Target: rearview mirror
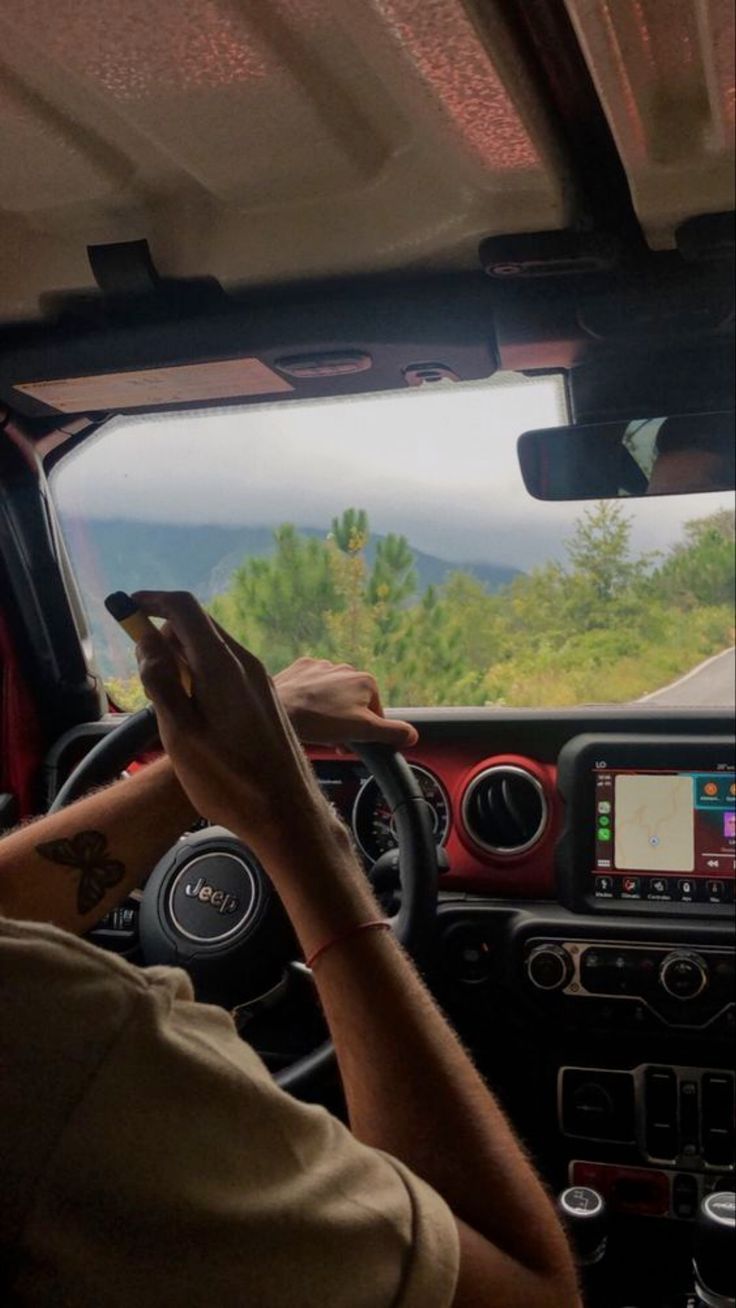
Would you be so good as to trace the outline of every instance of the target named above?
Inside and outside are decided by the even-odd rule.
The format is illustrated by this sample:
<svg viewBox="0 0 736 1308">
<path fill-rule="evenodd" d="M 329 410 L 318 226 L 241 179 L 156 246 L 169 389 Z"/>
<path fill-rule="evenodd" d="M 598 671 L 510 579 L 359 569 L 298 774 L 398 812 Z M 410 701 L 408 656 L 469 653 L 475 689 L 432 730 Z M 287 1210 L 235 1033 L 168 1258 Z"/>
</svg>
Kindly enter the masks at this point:
<svg viewBox="0 0 736 1308">
<path fill-rule="evenodd" d="M 734 412 L 721 412 L 670 416 L 536 430 L 525 433 L 518 441 L 518 453 L 524 485 L 532 496 L 540 500 L 559 501 L 680 494 L 733 490 L 735 482 Z"/>
</svg>

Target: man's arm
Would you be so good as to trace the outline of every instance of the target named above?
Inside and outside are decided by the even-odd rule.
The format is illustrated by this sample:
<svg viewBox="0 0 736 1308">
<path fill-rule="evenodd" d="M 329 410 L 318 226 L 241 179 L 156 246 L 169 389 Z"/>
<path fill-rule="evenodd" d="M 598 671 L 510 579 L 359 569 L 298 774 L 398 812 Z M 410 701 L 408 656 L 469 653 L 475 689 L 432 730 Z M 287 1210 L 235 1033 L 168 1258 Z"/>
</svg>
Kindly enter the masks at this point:
<svg viewBox="0 0 736 1308">
<path fill-rule="evenodd" d="M 84 933 L 145 880 L 161 857 L 197 817 L 167 758 L 147 766 L 128 780 L 116 782 L 57 813 L 23 826 L 0 840 L 0 912 L 11 918 L 48 922 L 75 933 Z M 381 741 L 399 748 L 415 743 L 417 733 L 409 724 L 384 718 L 374 678 L 351 667 L 304 657 L 273 680 L 282 705 L 301 738 L 314 743 L 340 743 L 351 739 Z"/>
<path fill-rule="evenodd" d="M 6 917 L 47 922 L 75 933 L 85 932 L 145 879 L 165 852 L 194 821 L 195 810 L 180 785 L 168 759 L 164 758 L 145 767 L 128 779 L 94 792 L 59 812 L 24 825 L 0 840 L 0 910 Z"/>
<path fill-rule="evenodd" d="M 335 1045 L 354 1134 L 362 1141 L 392 1153 L 437 1190 L 456 1216 L 462 1255 L 454 1308 L 499 1304 L 506 1308 L 573 1308 L 579 1301 L 572 1260 L 554 1209 L 503 1115 L 401 949 L 387 932 L 366 931 L 343 939 L 352 928 L 375 919 L 380 913 L 348 839 L 316 789 L 261 666 L 243 650 L 236 659 L 218 638 L 207 617 L 191 598 L 149 594 L 138 598 L 150 614 L 167 618 L 183 647 L 202 695 L 197 703 L 188 700 L 181 689 L 174 660 L 161 633 L 152 632 L 139 647 L 142 679 L 157 709 L 162 739 L 185 788 L 198 808 L 218 807 L 218 817 L 253 847 L 274 881 L 307 956 L 333 940 L 315 965 L 315 978 Z M 291 796 L 289 831 L 283 831 L 281 817 L 285 795 Z"/>
<path fill-rule="evenodd" d="M 402 1160 L 445 1199 L 458 1221 L 461 1250 L 460 1276 L 455 1302 L 456 1308 L 498 1303 L 507 1308 L 573 1308 L 579 1301 L 569 1250 L 550 1201 L 500 1109 L 402 950 L 387 932 L 363 932 L 341 943 L 339 939 L 353 925 L 381 915 L 359 868 L 346 833 L 333 831 L 327 839 L 317 841 L 307 828 L 295 841 L 293 827 L 289 843 L 268 839 L 259 850 L 307 954 L 335 939 L 315 965 L 314 977 L 336 1051 L 352 1129 L 357 1138 Z M 239 820 L 243 837 L 248 823 Z"/>
</svg>

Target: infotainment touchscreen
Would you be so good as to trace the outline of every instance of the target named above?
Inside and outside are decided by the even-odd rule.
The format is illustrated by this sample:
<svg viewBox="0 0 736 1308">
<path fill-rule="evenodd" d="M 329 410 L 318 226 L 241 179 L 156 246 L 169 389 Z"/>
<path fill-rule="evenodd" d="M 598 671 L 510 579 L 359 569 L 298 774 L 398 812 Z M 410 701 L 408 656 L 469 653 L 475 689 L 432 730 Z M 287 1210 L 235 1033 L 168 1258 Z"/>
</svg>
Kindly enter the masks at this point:
<svg viewBox="0 0 736 1308">
<path fill-rule="evenodd" d="M 736 774 L 732 771 L 625 770 L 598 766 L 594 771 L 595 866 L 593 872 L 593 892 L 597 899 L 648 900 L 709 903 L 732 903 L 736 870 Z"/>
</svg>

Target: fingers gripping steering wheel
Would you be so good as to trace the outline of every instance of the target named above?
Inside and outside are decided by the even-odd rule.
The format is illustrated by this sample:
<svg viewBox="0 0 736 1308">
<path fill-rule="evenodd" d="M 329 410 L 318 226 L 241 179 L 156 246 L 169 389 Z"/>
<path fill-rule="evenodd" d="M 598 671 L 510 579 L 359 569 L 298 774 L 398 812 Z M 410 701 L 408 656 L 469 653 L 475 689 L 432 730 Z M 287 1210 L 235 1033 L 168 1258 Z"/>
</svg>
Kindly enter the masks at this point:
<svg viewBox="0 0 736 1308">
<path fill-rule="evenodd" d="M 230 1006 L 239 986 L 262 987 L 277 962 L 287 963 L 295 941 L 269 879 L 250 849 L 224 828 L 212 827 L 184 835 L 160 860 L 145 885 L 140 911 L 140 942 L 145 964 L 169 964 L 186 968 L 209 998 L 226 997 Z M 367 767 L 392 811 L 398 843 L 401 905 L 391 924 L 397 938 L 411 955 L 421 961 L 433 936 L 436 919 L 438 863 L 429 810 L 415 778 L 403 757 L 386 746 L 355 743 L 351 748 Z M 97 744 L 76 767 L 55 798 L 50 811 L 57 812 L 94 787 L 111 782 L 134 759 L 159 744 L 155 713 L 148 707 L 126 718 Z M 334 1048 L 328 1041 L 277 1073 L 276 1080 L 285 1088 L 296 1092 L 333 1060 Z"/>
</svg>

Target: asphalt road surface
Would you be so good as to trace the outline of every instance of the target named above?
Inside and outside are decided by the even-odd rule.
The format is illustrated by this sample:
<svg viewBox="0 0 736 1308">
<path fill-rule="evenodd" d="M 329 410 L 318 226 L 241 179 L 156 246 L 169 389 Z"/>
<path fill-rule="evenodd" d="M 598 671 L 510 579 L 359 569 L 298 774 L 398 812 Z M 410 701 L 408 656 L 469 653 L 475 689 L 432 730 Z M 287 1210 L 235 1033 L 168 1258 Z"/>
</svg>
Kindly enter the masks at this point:
<svg viewBox="0 0 736 1308">
<path fill-rule="evenodd" d="M 677 707 L 733 707 L 736 703 L 736 650 L 732 648 L 700 665 L 670 685 L 644 697 L 642 701 L 658 707 L 670 706 Z"/>
</svg>

